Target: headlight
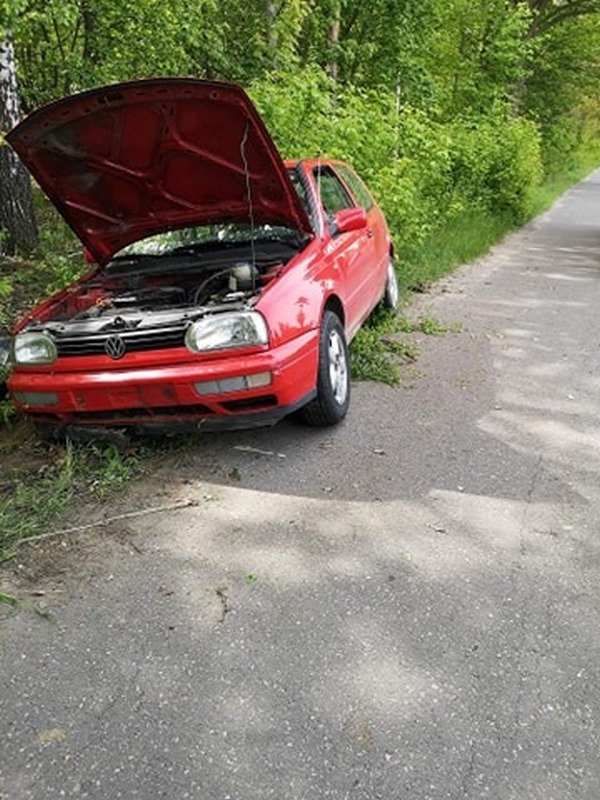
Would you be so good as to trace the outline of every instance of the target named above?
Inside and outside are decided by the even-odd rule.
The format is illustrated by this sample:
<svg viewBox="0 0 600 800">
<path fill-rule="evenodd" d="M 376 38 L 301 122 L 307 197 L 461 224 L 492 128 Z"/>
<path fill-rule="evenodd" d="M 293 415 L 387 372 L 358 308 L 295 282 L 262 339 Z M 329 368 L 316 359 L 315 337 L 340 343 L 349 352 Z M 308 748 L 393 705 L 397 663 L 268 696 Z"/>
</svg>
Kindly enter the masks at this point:
<svg viewBox="0 0 600 800">
<path fill-rule="evenodd" d="M 245 347 L 268 344 L 268 332 L 265 320 L 258 312 L 240 312 L 238 313 L 224 313 L 204 318 L 191 324 L 186 333 L 186 345 L 191 351 L 200 352 Z"/>
<path fill-rule="evenodd" d="M 53 340 L 47 335 L 43 333 L 34 332 L 18 333 L 13 340 L 12 345 L 12 359 L 13 363 L 23 365 L 43 365 L 51 364 L 57 359 L 57 351 Z"/>
</svg>

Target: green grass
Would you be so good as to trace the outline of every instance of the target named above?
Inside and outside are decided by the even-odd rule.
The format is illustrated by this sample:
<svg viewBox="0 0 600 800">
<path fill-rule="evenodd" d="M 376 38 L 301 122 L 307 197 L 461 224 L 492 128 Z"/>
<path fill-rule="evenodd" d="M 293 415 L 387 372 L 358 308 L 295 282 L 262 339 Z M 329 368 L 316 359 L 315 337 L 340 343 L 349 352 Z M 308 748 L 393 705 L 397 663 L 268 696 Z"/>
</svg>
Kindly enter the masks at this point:
<svg viewBox="0 0 600 800">
<path fill-rule="evenodd" d="M 14 554 L 13 546 L 22 539 L 36 534 L 45 529 L 65 507 L 71 498 L 74 488 L 74 479 L 76 472 L 76 460 L 73 448 L 68 446 L 57 466 L 49 469 L 41 476 L 20 476 L 0 499 L 0 560 L 5 560 Z"/>
<path fill-rule="evenodd" d="M 414 333 L 418 332 L 433 336 L 441 336 L 450 333 L 458 333 L 461 329 L 461 323 L 455 323 L 447 324 L 442 322 L 431 314 L 421 316 L 416 319 L 410 319 L 407 317 L 398 317 L 398 324 L 399 330 L 405 333 Z"/>
<path fill-rule="evenodd" d="M 46 532 L 71 503 L 74 498 L 84 502 L 94 498 L 104 498 L 127 484 L 133 475 L 138 472 L 141 461 L 137 453 L 122 454 L 114 445 L 77 445 L 67 441 L 66 445 L 52 447 L 52 465 L 32 474 L 22 473 L 9 478 L 4 483 L 0 497 L 0 562 L 15 556 L 17 542 Z"/>
<path fill-rule="evenodd" d="M 463 214 L 428 237 L 419 249 L 409 253 L 398 246 L 396 260 L 402 294 L 408 298 L 412 292 L 424 291 L 435 281 L 451 272 L 459 265 L 471 261 L 480 256 L 514 227 L 514 220 L 508 216 L 494 216 L 490 213 L 472 210 Z M 415 343 L 402 340 L 402 334 L 419 332 L 429 335 L 443 335 L 455 331 L 457 326 L 448 326 L 432 317 L 422 317 L 416 321 L 384 312 L 374 314 L 358 333 L 350 347 L 351 365 L 353 377 L 358 380 L 372 380 L 394 385 L 400 384 L 400 366 L 419 357 Z"/>
<path fill-rule="evenodd" d="M 402 242 L 397 243 L 397 263 L 399 267 L 399 280 L 403 292 L 423 291 L 432 283 L 453 271 L 458 265 L 470 262 L 483 255 L 509 232 L 548 209 L 556 199 L 570 187 L 581 180 L 600 164 L 600 146 L 572 157 L 570 163 L 551 174 L 534 190 L 530 199 L 530 212 L 526 220 L 516 220 L 509 213 L 494 213 L 485 209 L 467 209 L 443 226 L 431 232 L 419 247 L 411 249 L 403 248 Z"/>
<path fill-rule="evenodd" d="M 593 153 L 582 154 L 561 171 L 551 175 L 535 190 L 532 200 L 532 217 L 537 216 L 547 210 L 559 196 L 572 186 L 577 183 L 598 167 L 600 160 L 600 153 Z"/>
<path fill-rule="evenodd" d="M 406 338 L 406 334 L 422 333 L 428 335 L 439 336 L 458 331 L 461 325 L 447 325 L 431 315 L 421 316 L 415 320 L 387 311 L 377 310 L 359 331 L 350 346 L 351 371 L 355 380 L 370 380 L 395 386 L 400 384 L 400 366 L 413 362 L 418 358 L 419 350 L 414 341 Z"/>
<path fill-rule="evenodd" d="M 424 291 L 432 283 L 451 272 L 458 265 L 472 261 L 486 252 L 509 231 L 515 227 L 514 219 L 509 214 L 495 215 L 485 210 L 470 210 L 463 213 L 441 228 L 431 233 L 417 250 L 409 251 L 403 250 L 402 245 L 398 247 L 399 281 L 403 292 Z"/>
<path fill-rule="evenodd" d="M 384 383 L 394 386 L 399 384 L 400 377 L 397 359 L 403 357 L 407 359 L 416 357 L 416 353 L 398 351 L 400 343 L 396 346 L 392 345 L 387 337 L 391 334 L 396 332 L 393 314 L 388 314 L 385 319 L 380 318 L 376 321 L 365 324 L 357 333 L 350 346 L 350 360 L 352 376 L 356 380 L 370 380 Z"/>
</svg>

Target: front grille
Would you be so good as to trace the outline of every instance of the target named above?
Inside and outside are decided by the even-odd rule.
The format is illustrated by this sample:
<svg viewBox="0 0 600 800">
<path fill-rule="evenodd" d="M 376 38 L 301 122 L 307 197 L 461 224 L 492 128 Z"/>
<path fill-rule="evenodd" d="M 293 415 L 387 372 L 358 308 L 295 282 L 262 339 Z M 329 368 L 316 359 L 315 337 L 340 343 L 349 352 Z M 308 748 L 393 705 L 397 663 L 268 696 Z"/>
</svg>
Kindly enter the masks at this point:
<svg viewBox="0 0 600 800">
<path fill-rule="evenodd" d="M 125 347 L 125 353 L 165 349 L 183 347 L 185 343 L 185 327 L 180 326 L 174 327 L 153 329 L 112 331 L 104 333 L 76 337 L 56 336 L 55 341 L 59 357 L 102 355 L 106 354 L 105 346 L 108 339 L 117 336 L 121 339 Z"/>
</svg>

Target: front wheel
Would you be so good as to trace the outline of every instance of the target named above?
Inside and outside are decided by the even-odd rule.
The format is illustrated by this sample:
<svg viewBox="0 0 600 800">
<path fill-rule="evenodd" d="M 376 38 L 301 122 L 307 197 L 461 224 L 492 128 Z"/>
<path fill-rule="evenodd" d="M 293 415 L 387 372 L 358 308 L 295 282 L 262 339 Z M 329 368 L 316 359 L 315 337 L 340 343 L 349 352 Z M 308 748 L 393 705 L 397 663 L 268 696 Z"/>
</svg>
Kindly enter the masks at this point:
<svg viewBox="0 0 600 800">
<path fill-rule="evenodd" d="M 382 299 L 382 304 L 384 308 L 391 310 L 396 309 L 399 301 L 399 289 L 396 272 L 393 261 L 390 256 L 388 263 L 386 282 L 384 293 Z"/>
<path fill-rule="evenodd" d="M 322 427 L 334 425 L 342 421 L 346 415 L 350 399 L 350 374 L 348 349 L 342 324 L 336 313 L 326 310 L 322 319 L 320 331 L 319 354 L 317 381 L 317 396 L 301 410 L 302 419 L 310 425 Z"/>
</svg>

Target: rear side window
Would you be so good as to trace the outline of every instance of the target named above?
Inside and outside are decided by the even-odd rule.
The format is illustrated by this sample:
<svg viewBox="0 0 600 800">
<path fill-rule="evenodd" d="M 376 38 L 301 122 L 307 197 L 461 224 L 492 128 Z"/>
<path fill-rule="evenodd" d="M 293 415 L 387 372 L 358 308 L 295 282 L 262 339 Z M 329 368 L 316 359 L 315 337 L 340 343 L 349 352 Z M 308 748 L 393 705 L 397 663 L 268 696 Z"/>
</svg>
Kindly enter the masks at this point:
<svg viewBox="0 0 600 800">
<path fill-rule="evenodd" d="M 321 203 L 327 215 L 331 216 L 344 209 L 350 208 L 355 205 L 352 199 L 346 189 L 335 174 L 331 168 L 324 166 L 314 169 L 314 175 L 320 197 Z"/>
<path fill-rule="evenodd" d="M 370 193 L 360 178 L 348 167 L 344 165 L 337 165 L 336 169 L 348 186 L 361 206 L 369 211 L 374 205 L 374 201 Z"/>
</svg>

